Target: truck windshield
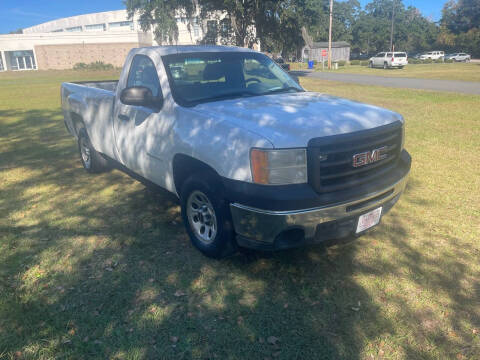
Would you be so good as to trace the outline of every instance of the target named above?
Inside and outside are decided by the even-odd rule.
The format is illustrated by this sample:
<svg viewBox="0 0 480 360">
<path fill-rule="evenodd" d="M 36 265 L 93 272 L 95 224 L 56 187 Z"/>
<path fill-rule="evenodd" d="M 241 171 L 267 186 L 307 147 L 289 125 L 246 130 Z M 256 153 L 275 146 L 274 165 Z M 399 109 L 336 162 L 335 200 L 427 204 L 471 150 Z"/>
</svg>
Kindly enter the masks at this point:
<svg viewBox="0 0 480 360">
<path fill-rule="evenodd" d="M 194 53 L 184 53 L 164 56 L 163 60 L 174 98 L 177 103 L 186 106 L 193 106 L 200 103 L 236 98 L 264 95 L 285 92 L 300 92 L 304 91 L 284 70 L 268 57 L 262 54 L 250 52 L 219 52 L 203 53 L 198 52 Z"/>
</svg>

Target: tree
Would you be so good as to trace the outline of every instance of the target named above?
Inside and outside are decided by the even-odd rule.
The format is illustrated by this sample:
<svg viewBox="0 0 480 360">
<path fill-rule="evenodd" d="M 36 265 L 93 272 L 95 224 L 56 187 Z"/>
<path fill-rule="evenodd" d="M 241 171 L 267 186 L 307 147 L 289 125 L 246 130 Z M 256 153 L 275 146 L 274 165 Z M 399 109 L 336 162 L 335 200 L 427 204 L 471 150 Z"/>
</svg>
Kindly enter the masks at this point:
<svg viewBox="0 0 480 360">
<path fill-rule="evenodd" d="M 367 53 L 371 53 L 388 50 L 390 47 L 390 35 L 393 7 L 393 0 L 374 0 L 366 5 L 365 11 L 361 11 L 352 29 L 353 47 L 355 51 Z M 419 10 L 411 6 L 406 8 L 401 0 L 395 0 L 395 12 L 394 19 L 395 29 L 393 35 L 393 43 L 396 50 L 410 52 L 427 50 L 434 44 L 437 38 L 438 30 L 437 26 L 422 15 Z"/>
<path fill-rule="evenodd" d="M 230 22 L 235 40 L 235 44 L 238 46 L 246 46 L 251 47 L 256 40 L 258 31 L 262 28 L 254 25 L 262 23 L 263 12 L 266 7 L 266 3 L 270 4 L 270 1 L 265 2 L 258 0 L 246 0 L 242 1 L 236 0 L 198 0 L 198 3 L 201 9 L 201 18 L 213 18 L 220 13 L 226 15 Z"/>
<path fill-rule="evenodd" d="M 190 0 L 125 0 L 126 5 L 129 18 L 133 18 L 134 14 L 139 12 L 139 21 L 143 31 L 148 31 L 152 28 L 156 40 L 160 43 L 168 43 L 172 44 L 176 42 L 178 38 L 178 29 L 176 21 L 176 15 L 180 12 L 189 20 L 188 27 L 191 28 L 193 14 L 195 13 L 196 5 L 194 1 Z"/>
<path fill-rule="evenodd" d="M 465 51 L 469 52 L 474 56 L 480 56 L 480 2 L 477 0 L 450 0 L 443 6 L 440 30 L 438 37 L 438 44 L 444 46 L 450 50 L 455 51 Z"/>
</svg>

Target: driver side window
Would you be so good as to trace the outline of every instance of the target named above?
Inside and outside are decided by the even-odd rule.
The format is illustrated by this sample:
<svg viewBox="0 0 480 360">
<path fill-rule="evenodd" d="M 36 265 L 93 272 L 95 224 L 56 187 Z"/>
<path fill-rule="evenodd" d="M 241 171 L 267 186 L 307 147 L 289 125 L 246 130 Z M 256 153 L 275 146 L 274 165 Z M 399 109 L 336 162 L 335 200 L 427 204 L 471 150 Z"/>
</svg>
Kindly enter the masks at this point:
<svg viewBox="0 0 480 360">
<path fill-rule="evenodd" d="M 243 64 L 244 76 L 247 86 L 253 83 L 265 83 L 270 85 L 273 87 L 278 86 L 282 87 L 283 86 L 282 82 L 278 79 L 269 67 L 255 59 L 245 59 Z"/>
<path fill-rule="evenodd" d="M 144 55 L 135 55 L 132 62 L 127 81 L 127 87 L 140 86 L 146 87 L 150 89 L 154 97 L 162 97 L 161 87 L 158 76 L 157 71 L 153 62 L 150 58 Z"/>
</svg>

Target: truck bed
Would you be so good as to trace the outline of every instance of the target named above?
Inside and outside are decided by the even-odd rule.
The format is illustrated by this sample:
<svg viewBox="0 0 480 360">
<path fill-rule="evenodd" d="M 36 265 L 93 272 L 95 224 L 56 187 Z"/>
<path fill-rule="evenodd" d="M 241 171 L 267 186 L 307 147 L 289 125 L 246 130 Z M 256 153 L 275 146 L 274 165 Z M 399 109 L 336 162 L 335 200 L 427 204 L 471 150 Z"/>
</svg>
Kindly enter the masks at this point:
<svg viewBox="0 0 480 360">
<path fill-rule="evenodd" d="M 71 82 L 71 83 L 88 87 L 95 88 L 96 88 L 109 91 L 114 92 L 116 91 L 117 83 L 118 85 L 118 80 L 105 80 L 103 81 L 85 81 Z"/>
</svg>

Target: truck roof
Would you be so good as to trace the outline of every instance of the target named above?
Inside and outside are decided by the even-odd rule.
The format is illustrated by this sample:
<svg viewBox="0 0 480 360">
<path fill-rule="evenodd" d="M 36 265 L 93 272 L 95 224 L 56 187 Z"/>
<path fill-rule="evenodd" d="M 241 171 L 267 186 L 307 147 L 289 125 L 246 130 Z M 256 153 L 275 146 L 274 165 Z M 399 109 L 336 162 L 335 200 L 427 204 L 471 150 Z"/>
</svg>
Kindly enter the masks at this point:
<svg viewBox="0 0 480 360">
<path fill-rule="evenodd" d="M 146 49 L 156 51 L 160 56 L 166 55 L 182 53 L 203 52 L 255 52 L 252 49 L 233 46 L 209 45 L 170 45 L 166 46 L 159 46 L 145 47 L 134 49 L 136 52 L 142 49 Z"/>
</svg>

